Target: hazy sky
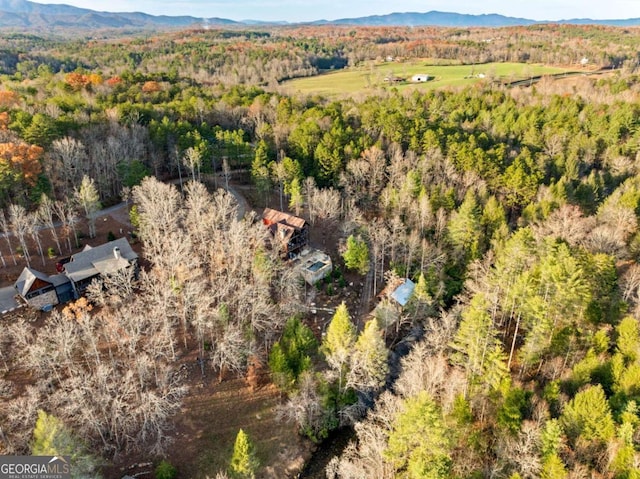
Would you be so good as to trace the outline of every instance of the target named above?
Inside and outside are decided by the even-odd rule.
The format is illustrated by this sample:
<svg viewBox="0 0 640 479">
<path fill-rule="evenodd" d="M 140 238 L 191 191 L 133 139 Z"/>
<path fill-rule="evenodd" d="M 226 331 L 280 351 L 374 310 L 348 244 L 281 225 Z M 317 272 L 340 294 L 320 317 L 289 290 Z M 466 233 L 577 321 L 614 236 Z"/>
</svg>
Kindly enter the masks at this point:
<svg viewBox="0 0 640 479">
<path fill-rule="evenodd" d="M 422 12 L 433 10 L 472 14 L 493 13 L 539 20 L 556 20 L 574 18 L 615 19 L 640 17 L 640 0 L 425 0 L 345 0 L 341 1 L 325 0 L 149 0 L 68 0 L 64 1 L 44 0 L 37 3 L 62 3 L 101 11 L 122 12 L 141 11 L 156 15 L 188 15 L 196 17 L 218 17 L 234 19 L 305 21 L 321 19 L 332 19 L 411 11 Z"/>
</svg>

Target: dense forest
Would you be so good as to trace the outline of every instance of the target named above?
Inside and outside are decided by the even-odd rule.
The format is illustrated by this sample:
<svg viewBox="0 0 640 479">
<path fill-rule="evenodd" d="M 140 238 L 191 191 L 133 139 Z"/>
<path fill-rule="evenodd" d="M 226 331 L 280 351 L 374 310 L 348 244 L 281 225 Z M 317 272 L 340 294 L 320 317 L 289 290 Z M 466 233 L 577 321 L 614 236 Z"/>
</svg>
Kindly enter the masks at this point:
<svg viewBox="0 0 640 479">
<path fill-rule="evenodd" d="M 4 454 L 71 454 L 76 477 L 98 477 L 103 466 L 133 457 L 158 461 L 179 445 L 168 440 L 173 418 L 193 386 L 181 372 L 181 358 L 195 350 L 201 367 L 256 383 L 259 370 L 267 370 L 282 399 L 275 413 L 311 442 L 319 443 L 338 428 L 353 428 L 354 440 L 326 466 L 327 478 L 640 478 L 640 144 L 640 58 L 636 45 L 639 30 L 586 26 L 541 25 L 523 28 L 481 29 L 303 27 L 186 31 L 126 38 L 61 39 L 12 34 L 0 39 L 0 216 L 2 267 L 45 256 L 39 240 L 51 231 L 61 255 L 73 251 L 81 216 L 87 218 L 88 235 L 100 206 L 130 201 L 132 225 L 144 259 L 141 275 L 119 274 L 92 285 L 86 297 L 31 322 L 21 317 L 3 318 L 0 345 L 0 450 Z M 577 65 L 583 57 L 610 74 L 542 82 L 512 89 L 488 78 L 464 89 L 444 88 L 400 92 L 391 85 L 348 99 L 289 93 L 281 86 L 286 79 L 381 61 L 389 56 L 475 63 L 512 62 Z M 277 205 L 308 220 L 335 258 L 334 282 L 316 287 L 318 294 L 345 294 L 322 335 L 311 330 L 306 288 L 279 253 L 253 210 L 239 218 L 237 200 L 226 190 L 205 187 L 203 177 L 222 182 L 242 178 L 252 210 Z M 228 469 L 202 471 L 211 477 L 269 477 L 251 446 L 260 439 L 239 431 Z M 398 312 L 382 289 L 406 277 L 417 284 L 408 306 Z M 155 477 L 174 477 L 170 463 L 162 462 Z M 354 291 L 366 306 L 347 300 Z"/>
</svg>

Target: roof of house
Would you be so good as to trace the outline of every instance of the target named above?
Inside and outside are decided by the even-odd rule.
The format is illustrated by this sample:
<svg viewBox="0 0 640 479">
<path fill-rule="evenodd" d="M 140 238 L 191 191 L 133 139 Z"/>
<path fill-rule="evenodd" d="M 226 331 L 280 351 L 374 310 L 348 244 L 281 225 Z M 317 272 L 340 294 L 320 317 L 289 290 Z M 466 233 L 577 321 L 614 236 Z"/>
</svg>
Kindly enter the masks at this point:
<svg viewBox="0 0 640 479">
<path fill-rule="evenodd" d="M 14 285 L 20 295 L 25 296 L 30 290 L 34 282 L 38 279 L 48 283 L 52 283 L 47 275 L 31 268 L 25 267 L 17 280 Z"/>
<path fill-rule="evenodd" d="M 302 229 L 306 225 L 306 221 L 302 218 L 293 215 L 269 208 L 265 208 L 262 217 L 265 224 L 269 225 L 278 223 L 282 224 L 298 229 Z"/>
<path fill-rule="evenodd" d="M 14 286 L 20 295 L 24 297 L 29 293 L 36 279 L 39 279 L 56 287 L 69 282 L 69 278 L 64 275 L 58 274 L 51 276 L 49 276 L 44 273 L 38 271 L 31 268 L 25 267 L 17 280 L 14 284 Z"/>
<path fill-rule="evenodd" d="M 139 257 L 132 249 L 126 238 L 122 238 L 94 247 L 87 247 L 82 251 L 71 256 L 71 261 L 64 265 L 64 270 L 66 275 L 75 282 L 101 274 L 110 274 L 125 268 L 134 260 Z M 119 254 L 115 254 L 117 250 Z"/>
<path fill-rule="evenodd" d="M 391 297 L 399 304 L 403 307 L 407 304 L 416 286 L 414 282 L 407 278 L 404 282 L 400 285 L 391 293 Z"/>
</svg>

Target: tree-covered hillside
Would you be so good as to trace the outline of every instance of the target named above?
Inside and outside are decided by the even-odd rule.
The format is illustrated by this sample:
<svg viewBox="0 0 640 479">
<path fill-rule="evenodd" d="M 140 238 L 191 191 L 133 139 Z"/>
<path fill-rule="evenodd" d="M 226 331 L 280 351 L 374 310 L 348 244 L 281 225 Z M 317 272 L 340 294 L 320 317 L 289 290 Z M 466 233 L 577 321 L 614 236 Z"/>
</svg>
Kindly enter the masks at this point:
<svg viewBox="0 0 640 479">
<path fill-rule="evenodd" d="M 170 431 L 190 390 L 211 370 L 217 379 L 243 376 L 254 391 L 263 372 L 280 391 L 281 407 L 271 413 L 295 424 L 300 435 L 318 443 L 339 427 L 354 427 L 356 439 L 327 466 L 330 477 L 640 478 L 640 316 L 640 162 L 640 76 L 634 31 L 600 27 L 537 26 L 499 29 L 362 28 L 325 27 L 190 31 L 147 37 L 78 41 L 15 35 L 0 40 L 0 218 L 2 267 L 8 272 L 40 256 L 45 265 L 45 229 L 60 254 L 77 250 L 78 229 L 92 235 L 99 206 L 131 200 L 131 227 L 143 255 L 141 276 L 116 275 L 90 287 L 88 297 L 33 322 L 7 319 L 0 345 L 0 452 L 32 453 L 49 427 L 59 455 L 74 447 L 89 468 L 127 458 L 171 459 Z M 542 80 L 535 85 L 509 88 L 488 78 L 464 89 L 418 89 L 404 94 L 391 86 L 345 100 L 287 94 L 279 83 L 288 78 L 381 61 L 388 56 L 462 62 L 515 61 L 575 66 L 584 57 L 597 66 L 618 68 L 602 76 Z M 332 254 L 335 272 L 314 286 L 304 286 L 256 216 L 266 206 L 288 210 L 310 222 L 314 244 Z M 252 437 L 248 417 L 228 472 L 245 477 L 274 474 L 260 437 Z M 395 305 L 388 291 L 408 278 L 417 285 L 405 308 Z M 237 204 L 230 183 L 246 195 L 248 214 L 239 219 Z M 330 320 L 318 322 L 319 298 L 332 307 Z M 233 449 L 231 443 L 212 453 L 222 455 Z M 219 472 L 200 469 L 201 478 Z"/>
</svg>

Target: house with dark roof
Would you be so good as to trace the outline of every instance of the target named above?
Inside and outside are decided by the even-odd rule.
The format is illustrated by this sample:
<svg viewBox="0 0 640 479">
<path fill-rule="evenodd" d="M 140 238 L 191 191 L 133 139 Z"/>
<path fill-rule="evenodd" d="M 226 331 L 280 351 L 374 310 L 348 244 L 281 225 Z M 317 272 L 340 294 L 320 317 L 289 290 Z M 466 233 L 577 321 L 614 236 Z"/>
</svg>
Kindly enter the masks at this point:
<svg viewBox="0 0 640 479">
<path fill-rule="evenodd" d="M 58 274 L 50 276 L 30 268 L 25 267 L 20 276 L 14 285 L 16 290 L 29 306 L 40 309 L 67 302 L 75 297 L 73 287 L 69 278 L 63 274 Z"/>
<path fill-rule="evenodd" d="M 269 229 L 274 239 L 279 244 L 283 257 L 292 258 L 299 254 L 309 241 L 309 224 L 303 219 L 290 214 L 268 208 L 265 208 L 262 216 L 263 222 Z"/>
<path fill-rule="evenodd" d="M 94 279 L 98 279 L 104 275 L 109 275 L 131 267 L 137 268 L 138 255 L 134 252 L 126 238 L 121 238 L 96 247 L 86 246 L 82 251 L 71 256 L 69 261 L 63 265 L 62 273 L 51 276 L 26 267 L 14 285 L 18 293 L 30 306 L 40 309 L 67 302 L 80 296 Z"/>
<path fill-rule="evenodd" d="M 70 261 L 64 265 L 63 273 L 70 279 L 77 296 L 81 295 L 93 280 L 103 275 L 113 274 L 121 270 L 131 267 L 137 268 L 138 255 L 134 252 L 126 238 L 122 238 L 94 247 L 87 245 L 82 251 L 71 256 Z"/>
</svg>

